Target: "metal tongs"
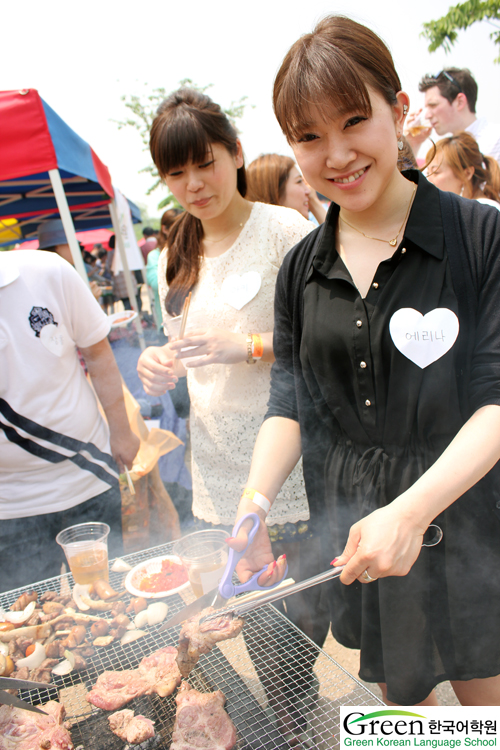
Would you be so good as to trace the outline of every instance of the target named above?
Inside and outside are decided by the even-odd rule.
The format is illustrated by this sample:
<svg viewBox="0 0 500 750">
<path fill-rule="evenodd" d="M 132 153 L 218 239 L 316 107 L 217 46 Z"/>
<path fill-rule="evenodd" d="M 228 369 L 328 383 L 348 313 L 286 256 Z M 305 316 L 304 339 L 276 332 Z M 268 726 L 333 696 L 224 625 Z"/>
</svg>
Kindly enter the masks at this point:
<svg viewBox="0 0 500 750">
<path fill-rule="evenodd" d="M 46 690 L 50 686 L 46 683 L 37 682 L 7 677 L 0 677 L 0 704 L 11 705 L 18 708 L 27 710 L 47 716 L 46 712 L 10 693 L 6 692 L 6 689 L 13 689 L 32 690 L 38 688 Z"/>
<path fill-rule="evenodd" d="M 345 566 L 340 566 L 326 571 L 303 581 L 284 587 L 254 596 L 250 601 L 242 601 L 240 605 L 237 601 L 229 607 L 207 615 L 200 619 L 200 624 L 206 621 L 222 616 L 229 615 L 233 617 L 242 617 L 249 612 L 264 605 L 296 593 L 316 585 L 338 577 L 340 576 Z M 443 539 L 443 532 L 441 528 L 435 524 L 431 524 L 428 528 L 426 534 L 431 528 L 435 529 L 433 537 L 428 541 L 423 541 L 421 547 L 432 547 L 437 545 Z"/>
</svg>

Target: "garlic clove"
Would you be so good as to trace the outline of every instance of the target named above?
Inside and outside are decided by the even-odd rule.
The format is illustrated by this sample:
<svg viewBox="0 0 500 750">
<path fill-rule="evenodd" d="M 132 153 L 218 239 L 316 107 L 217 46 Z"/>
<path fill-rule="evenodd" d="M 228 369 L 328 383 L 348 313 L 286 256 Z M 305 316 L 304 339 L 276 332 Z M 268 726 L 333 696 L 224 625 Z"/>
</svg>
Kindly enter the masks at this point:
<svg viewBox="0 0 500 750">
<path fill-rule="evenodd" d="M 64 660 L 60 662 L 52 668 L 52 673 L 59 676 L 63 676 L 69 674 L 73 670 L 73 666 L 68 659 L 64 659 Z M 74 660 L 73 663 L 74 665 Z"/>
<path fill-rule="evenodd" d="M 120 641 L 121 645 L 125 645 L 134 641 L 146 635 L 146 631 L 137 629 L 138 630 L 128 630 L 122 637 Z"/>
<path fill-rule="evenodd" d="M 120 558 L 116 558 L 111 568 L 112 572 L 127 572 L 131 570 L 132 569 L 130 565 L 122 559 Z"/>
<path fill-rule="evenodd" d="M 166 618 L 168 611 L 168 605 L 163 602 L 155 602 L 150 604 L 145 612 L 147 613 L 148 623 L 151 626 L 159 624 Z"/>
<path fill-rule="evenodd" d="M 141 629 L 149 624 L 148 617 L 148 611 L 147 609 L 140 612 L 135 616 L 134 620 L 134 624 L 136 628 Z"/>
<path fill-rule="evenodd" d="M 83 600 L 87 597 L 88 599 L 90 588 L 90 584 L 84 585 L 76 583 L 73 588 L 72 597 L 78 608 L 82 611 L 86 611 L 90 609 L 90 606 Z"/>
</svg>

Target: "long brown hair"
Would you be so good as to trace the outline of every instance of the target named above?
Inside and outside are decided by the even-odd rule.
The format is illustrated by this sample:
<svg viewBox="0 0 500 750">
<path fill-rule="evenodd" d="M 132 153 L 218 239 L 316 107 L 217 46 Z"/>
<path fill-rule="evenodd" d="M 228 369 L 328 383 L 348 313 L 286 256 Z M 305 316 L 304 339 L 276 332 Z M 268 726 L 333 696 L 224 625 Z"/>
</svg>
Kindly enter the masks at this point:
<svg viewBox="0 0 500 750">
<path fill-rule="evenodd" d="M 206 95 L 190 88 L 182 88 L 171 94 L 159 107 L 151 128 L 150 139 L 151 155 L 161 177 L 165 178 L 168 173 L 189 163 L 202 163 L 210 152 L 213 144 L 219 144 L 225 147 L 231 155 L 237 155 L 237 132 L 221 108 Z M 201 221 L 186 211 L 173 225 L 169 232 L 166 281 L 169 287 L 165 303 L 166 310 L 171 315 L 179 314 L 185 297 L 198 281 L 202 248 L 203 230 Z M 237 188 L 242 196 L 246 195 L 246 176 L 244 164 L 237 172 Z"/>
<path fill-rule="evenodd" d="M 432 148 L 428 153 L 426 161 L 429 163 L 430 154 L 433 160 L 441 155 L 452 170 L 454 174 L 464 185 L 463 197 L 472 198 L 485 197 L 500 202 L 500 168 L 493 157 L 485 156 L 481 153 L 476 140 L 472 135 L 464 131 L 452 136 L 442 139 L 435 144 L 435 155 L 431 154 Z M 471 167 L 475 168 L 471 179 L 468 178 L 466 171 Z"/>
<path fill-rule="evenodd" d="M 160 251 L 166 246 L 171 227 L 182 212 L 181 209 L 173 208 L 165 211 L 161 217 L 160 222 L 160 228 L 158 234 L 158 244 Z"/>
<path fill-rule="evenodd" d="M 285 195 L 286 183 L 291 171 L 296 165 L 293 159 L 287 156 L 275 154 L 263 154 L 250 163 L 247 169 L 247 177 L 248 187 L 247 198 L 251 201 L 259 201 L 266 204 L 281 205 Z"/>
<path fill-rule="evenodd" d="M 396 95 L 401 89 L 401 84 L 388 48 L 374 32 L 349 18 L 339 15 L 331 15 L 320 21 L 312 33 L 302 36 L 287 53 L 275 79 L 273 95 L 274 112 L 285 135 L 290 142 L 296 142 L 308 127 L 311 105 L 327 121 L 333 114 L 347 114 L 356 110 L 368 118 L 372 113 L 368 85 L 380 94 L 391 107 L 397 102 Z"/>
</svg>

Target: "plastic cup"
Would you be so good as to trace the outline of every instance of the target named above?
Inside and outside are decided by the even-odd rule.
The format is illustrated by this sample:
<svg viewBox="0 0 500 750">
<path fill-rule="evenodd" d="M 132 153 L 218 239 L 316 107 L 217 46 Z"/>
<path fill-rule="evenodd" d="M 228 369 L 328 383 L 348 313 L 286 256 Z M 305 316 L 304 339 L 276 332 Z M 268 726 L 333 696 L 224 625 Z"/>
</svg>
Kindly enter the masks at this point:
<svg viewBox="0 0 500 750">
<path fill-rule="evenodd" d="M 61 531 L 56 537 L 56 541 L 63 549 L 75 582 L 81 584 L 89 584 L 100 579 L 109 580 L 107 539 L 111 528 L 106 523 L 96 523 L 88 522 L 69 527 Z"/>
<path fill-rule="evenodd" d="M 187 323 L 184 336 L 196 330 L 207 330 L 207 324 L 205 316 L 202 311 L 194 311 L 188 313 Z M 181 327 L 182 315 L 180 315 L 175 317 L 167 319 L 164 325 L 167 331 L 169 342 L 178 339 Z M 182 359 L 180 361 L 184 363 L 198 359 L 204 354 L 195 357 Z M 185 347 L 180 351 L 185 352 L 194 347 Z"/>
<path fill-rule="evenodd" d="M 197 598 L 217 587 L 222 577 L 228 559 L 228 547 L 225 541 L 227 537 L 227 532 L 220 530 L 205 530 L 203 531 L 195 532 L 179 540 L 174 544 L 173 553 L 179 557 L 186 568 L 192 589 Z"/>
<path fill-rule="evenodd" d="M 432 126 L 429 120 L 426 119 L 423 113 L 420 113 L 408 126 L 408 131 L 407 131 L 409 135 L 415 137 L 419 136 L 422 132 L 431 128 Z"/>
</svg>

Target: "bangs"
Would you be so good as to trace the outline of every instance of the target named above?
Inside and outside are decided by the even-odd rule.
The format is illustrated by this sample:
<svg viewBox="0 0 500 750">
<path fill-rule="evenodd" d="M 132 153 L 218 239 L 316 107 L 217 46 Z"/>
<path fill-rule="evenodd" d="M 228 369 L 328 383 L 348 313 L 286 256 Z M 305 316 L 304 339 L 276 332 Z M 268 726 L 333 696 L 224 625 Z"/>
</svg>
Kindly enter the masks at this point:
<svg viewBox="0 0 500 750">
<path fill-rule="evenodd" d="M 307 45 L 306 38 L 298 42 L 300 49 L 291 49 L 276 79 L 275 85 L 274 108 L 277 119 L 288 141 L 295 142 L 306 133 L 311 124 L 313 110 L 326 122 L 336 117 L 356 112 L 369 117 L 372 111 L 369 94 L 364 79 L 367 75 L 365 70 L 363 78 L 357 66 L 338 48 L 322 40 L 316 39 L 314 45 Z"/>
<path fill-rule="evenodd" d="M 210 135 L 199 111 L 195 114 L 190 111 L 189 107 L 179 105 L 167 121 L 157 117 L 153 124 L 150 143 L 153 160 L 161 177 L 165 177 L 170 171 L 180 168 L 189 163 L 203 163 L 211 153 L 213 140 Z"/>
</svg>

